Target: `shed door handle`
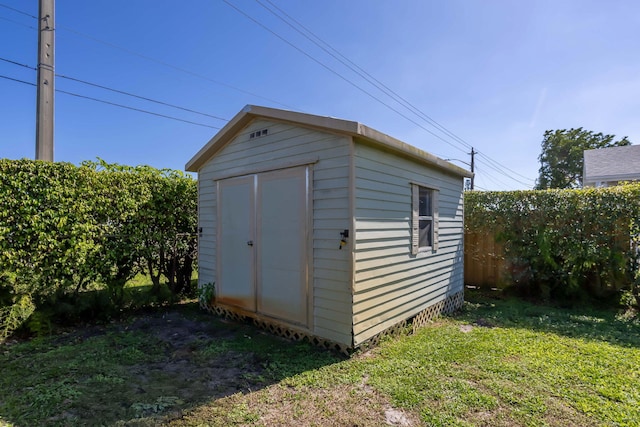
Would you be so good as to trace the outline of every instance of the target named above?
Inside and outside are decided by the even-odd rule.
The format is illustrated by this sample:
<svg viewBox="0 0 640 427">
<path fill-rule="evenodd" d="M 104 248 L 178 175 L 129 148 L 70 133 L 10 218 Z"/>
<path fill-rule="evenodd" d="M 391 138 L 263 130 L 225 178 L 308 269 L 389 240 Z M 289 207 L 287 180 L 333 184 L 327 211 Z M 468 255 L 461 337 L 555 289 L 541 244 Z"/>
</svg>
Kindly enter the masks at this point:
<svg viewBox="0 0 640 427">
<path fill-rule="evenodd" d="M 250 240 L 248 242 L 247 240 L 247 245 L 252 246 L 253 246 L 253 242 L 254 241 Z"/>
</svg>

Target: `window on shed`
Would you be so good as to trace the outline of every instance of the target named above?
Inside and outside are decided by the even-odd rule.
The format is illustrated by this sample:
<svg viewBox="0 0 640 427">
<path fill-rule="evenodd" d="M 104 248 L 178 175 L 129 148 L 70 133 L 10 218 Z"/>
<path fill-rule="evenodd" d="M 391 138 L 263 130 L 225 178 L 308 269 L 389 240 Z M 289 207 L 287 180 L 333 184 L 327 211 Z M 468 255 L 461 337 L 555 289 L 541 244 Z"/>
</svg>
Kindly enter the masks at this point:
<svg viewBox="0 0 640 427">
<path fill-rule="evenodd" d="M 438 212 L 437 201 L 438 191 L 427 187 L 416 184 L 412 184 L 412 253 L 415 254 L 431 250 L 437 250 L 438 242 Z"/>
</svg>

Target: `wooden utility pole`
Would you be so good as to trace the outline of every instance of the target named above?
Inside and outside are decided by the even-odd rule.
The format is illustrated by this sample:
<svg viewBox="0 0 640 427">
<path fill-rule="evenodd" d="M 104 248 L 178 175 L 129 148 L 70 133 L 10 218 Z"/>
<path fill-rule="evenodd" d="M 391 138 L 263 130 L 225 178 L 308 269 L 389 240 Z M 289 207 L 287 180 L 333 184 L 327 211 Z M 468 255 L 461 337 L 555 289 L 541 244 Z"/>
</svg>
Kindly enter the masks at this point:
<svg viewBox="0 0 640 427">
<path fill-rule="evenodd" d="M 474 191 L 474 180 L 475 174 L 474 176 L 475 168 L 475 154 L 477 154 L 477 153 L 472 146 L 471 151 L 471 153 L 469 153 L 471 156 L 470 170 L 472 173 L 472 175 L 470 179 L 470 189 Z"/>
<path fill-rule="evenodd" d="M 55 77 L 54 66 L 54 43 L 55 39 L 54 20 L 54 0 L 39 0 L 38 53 L 37 79 L 36 132 L 36 160 L 53 161 L 54 145 L 54 81 Z"/>
</svg>

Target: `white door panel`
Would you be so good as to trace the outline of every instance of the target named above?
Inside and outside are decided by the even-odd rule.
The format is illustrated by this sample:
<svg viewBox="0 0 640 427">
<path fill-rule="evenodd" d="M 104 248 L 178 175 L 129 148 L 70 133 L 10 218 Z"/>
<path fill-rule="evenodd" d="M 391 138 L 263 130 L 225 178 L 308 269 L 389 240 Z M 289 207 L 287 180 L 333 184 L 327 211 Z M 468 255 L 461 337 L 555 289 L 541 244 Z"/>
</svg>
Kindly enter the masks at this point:
<svg viewBox="0 0 640 427">
<path fill-rule="evenodd" d="M 257 267 L 258 287 L 258 311 L 264 314 L 300 324 L 307 324 L 306 231 L 306 168 L 297 168 L 260 174 L 258 186 L 258 233 L 260 237 L 258 244 L 258 263 Z"/>
<path fill-rule="evenodd" d="M 254 247 L 247 243 L 254 240 L 255 207 L 254 196 L 255 178 L 251 176 L 220 181 L 218 188 L 219 195 L 218 208 L 220 225 L 219 258 L 219 282 L 217 286 L 217 298 L 223 303 L 254 311 L 256 307 L 255 292 L 255 267 Z"/>
</svg>

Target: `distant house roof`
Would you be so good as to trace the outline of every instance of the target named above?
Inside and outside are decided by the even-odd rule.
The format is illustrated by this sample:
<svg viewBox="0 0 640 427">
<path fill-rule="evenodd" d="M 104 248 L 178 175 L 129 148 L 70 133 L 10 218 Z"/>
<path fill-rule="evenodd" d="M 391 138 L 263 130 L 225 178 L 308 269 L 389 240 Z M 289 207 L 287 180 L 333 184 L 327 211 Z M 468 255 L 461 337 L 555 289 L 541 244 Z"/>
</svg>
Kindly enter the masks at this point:
<svg viewBox="0 0 640 427">
<path fill-rule="evenodd" d="M 474 176 L 471 172 L 440 158 L 394 138 L 390 136 L 357 122 L 334 118 L 252 105 L 247 105 L 218 132 L 186 165 L 185 170 L 195 172 L 235 137 L 237 133 L 255 119 L 260 118 L 299 125 L 360 138 L 374 144 L 379 147 L 411 158 L 420 162 L 449 172 L 464 177 Z"/>
<path fill-rule="evenodd" d="M 611 182 L 637 180 L 640 179 L 640 145 L 630 145 L 628 146 L 623 146 L 589 150 L 584 150 L 583 186 L 593 185 L 598 182 Z"/>
</svg>

